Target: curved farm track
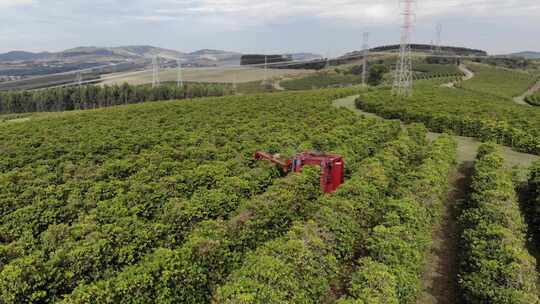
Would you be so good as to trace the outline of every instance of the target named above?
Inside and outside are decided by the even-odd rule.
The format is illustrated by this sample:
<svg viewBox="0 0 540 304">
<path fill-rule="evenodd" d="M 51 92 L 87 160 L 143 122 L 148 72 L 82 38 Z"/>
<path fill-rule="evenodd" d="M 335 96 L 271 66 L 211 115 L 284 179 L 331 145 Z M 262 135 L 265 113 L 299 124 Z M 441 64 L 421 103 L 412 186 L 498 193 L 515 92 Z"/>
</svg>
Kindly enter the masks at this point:
<svg viewBox="0 0 540 304">
<path fill-rule="evenodd" d="M 455 85 L 459 82 L 466 81 L 471 79 L 475 76 L 474 72 L 473 72 L 467 68 L 464 64 L 460 64 L 458 68 L 464 75 L 460 81 L 455 81 L 448 83 L 442 85 L 442 87 L 453 88 L 455 88 Z"/>
<path fill-rule="evenodd" d="M 458 228 L 456 220 L 455 207 L 458 202 L 466 198 L 468 194 L 473 165 L 479 147 L 482 143 L 474 138 L 457 136 L 453 136 L 458 145 L 457 158 L 458 165 L 449 178 L 450 188 L 440 221 L 434 228 L 432 233 L 433 239 L 433 245 L 427 256 L 422 285 L 423 289 L 418 300 L 417 304 L 453 304 L 458 303 L 457 271 L 458 267 Z M 519 166 L 528 167 L 536 160 L 540 160 L 539 156 L 517 152 L 508 147 L 501 147 L 507 167 Z M 374 114 L 365 112 L 356 108 L 355 101 L 358 96 L 351 96 L 333 101 L 334 106 L 347 108 L 360 114 L 373 118 L 384 119 Z M 432 140 L 442 134 L 430 132 L 427 137 Z"/>
<path fill-rule="evenodd" d="M 530 104 L 525 101 L 525 99 L 529 96 L 530 96 L 539 91 L 540 91 L 540 79 L 538 82 L 523 94 L 519 96 L 513 98 L 514 102 L 515 102 L 522 105 L 531 106 Z"/>
</svg>

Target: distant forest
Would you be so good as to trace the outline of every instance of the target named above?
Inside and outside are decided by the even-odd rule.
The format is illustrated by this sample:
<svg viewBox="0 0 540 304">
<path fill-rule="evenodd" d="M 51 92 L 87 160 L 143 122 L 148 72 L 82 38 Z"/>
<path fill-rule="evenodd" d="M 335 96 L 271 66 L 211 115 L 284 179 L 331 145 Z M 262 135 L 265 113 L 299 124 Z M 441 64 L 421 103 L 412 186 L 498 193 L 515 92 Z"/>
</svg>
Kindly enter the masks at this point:
<svg viewBox="0 0 540 304">
<path fill-rule="evenodd" d="M 147 85 L 139 85 L 137 86 L 125 84 L 121 85 L 103 86 L 93 85 L 62 87 L 36 90 L 32 91 L 16 91 L 0 92 L 0 114 L 26 113 L 29 112 L 51 112 L 77 110 L 92 109 L 111 106 L 161 100 L 180 99 L 210 96 L 221 96 L 231 94 L 232 90 L 231 86 L 223 84 L 187 84 L 182 87 L 170 85 L 162 85 L 154 88 Z"/>
</svg>

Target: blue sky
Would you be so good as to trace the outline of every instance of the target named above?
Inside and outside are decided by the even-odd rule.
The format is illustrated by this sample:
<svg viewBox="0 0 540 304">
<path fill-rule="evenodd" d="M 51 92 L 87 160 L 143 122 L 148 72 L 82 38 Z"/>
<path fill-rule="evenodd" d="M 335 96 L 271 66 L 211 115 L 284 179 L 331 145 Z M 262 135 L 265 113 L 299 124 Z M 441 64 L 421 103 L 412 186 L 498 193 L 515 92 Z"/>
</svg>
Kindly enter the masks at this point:
<svg viewBox="0 0 540 304">
<path fill-rule="evenodd" d="M 0 52 L 15 50 L 44 51 L 56 51 L 78 46 L 111 46 L 147 44 L 185 51 L 207 48 L 222 49 L 244 52 L 284 52 L 309 51 L 331 56 L 362 48 L 362 32 L 367 31 L 371 33 L 371 45 L 398 43 L 399 38 L 400 12 L 398 0 L 293 0 L 125 0 L 0 0 Z M 436 23 L 443 24 L 442 43 L 446 45 L 457 45 L 485 49 L 494 54 L 525 50 L 540 50 L 540 0 L 418 0 L 415 7 L 417 13 L 413 42 L 428 43 L 435 38 Z"/>
</svg>

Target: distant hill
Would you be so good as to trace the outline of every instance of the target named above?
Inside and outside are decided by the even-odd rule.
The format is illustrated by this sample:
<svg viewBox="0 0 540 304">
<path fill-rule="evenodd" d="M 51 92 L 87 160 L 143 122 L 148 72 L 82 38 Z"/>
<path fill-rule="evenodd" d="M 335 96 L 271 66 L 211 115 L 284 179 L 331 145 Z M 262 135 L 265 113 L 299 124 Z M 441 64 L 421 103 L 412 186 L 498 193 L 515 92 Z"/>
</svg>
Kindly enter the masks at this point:
<svg viewBox="0 0 540 304">
<path fill-rule="evenodd" d="M 317 54 L 311 53 L 291 53 L 293 54 L 288 54 L 293 57 L 291 58 L 295 61 L 305 61 L 310 60 L 321 59 L 322 57 L 322 56 Z"/>
<path fill-rule="evenodd" d="M 440 46 L 441 53 L 445 55 L 473 56 L 488 56 L 487 52 L 483 50 L 467 48 L 466 47 L 448 46 Z M 427 44 L 411 44 L 410 47 L 413 52 L 418 52 L 431 53 L 433 50 L 433 45 Z M 399 51 L 400 45 L 390 45 L 377 47 L 370 50 L 376 52 Z"/>
<path fill-rule="evenodd" d="M 185 64 L 200 65 L 208 64 L 215 65 L 219 65 L 221 61 L 228 61 L 232 58 L 239 60 L 241 54 L 233 52 L 218 50 L 201 50 L 190 53 L 185 53 L 174 50 L 144 45 L 138 46 L 102 47 L 88 46 L 78 47 L 54 53 L 36 53 L 20 51 L 14 51 L 0 55 L 0 63 L 32 61 L 65 61 L 86 63 L 93 62 L 107 62 L 131 60 L 138 60 L 147 61 L 153 57 L 156 56 L 166 60 L 174 60 L 181 59 Z"/>
<path fill-rule="evenodd" d="M 135 70 L 149 67 L 153 57 L 158 56 L 163 67 L 175 67 L 179 58 L 186 67 L 205 67 L 231 65 L 239 65 L 241 54 L 233 52 L 218 50 L 200 50 L 190 53 L 185 53 L 174 50 L 144 45 L 136 45 L 134 46 L 106 47 L 86 46 L 78 47 L 58 52 L 50 52 L 36 53 L 21 51 L 13 51 L 0 55 L 0 81 L 4 79 L 21 78 L 65 72 L 101 66 L 110 66 L 119 67 L 108 72 L 115 72 Z"/>
<path fill-rule="evenodd" d="M 0 61 L 22 61 L 35 60 L 49 57 L 52 54 L 45 52 L 40 53 L 36 53 L 21 51 L 11 51 L 11 52 L 0 54 Z"/>
<path fill-rule="evenodd" d="M 527 59 L 540 59 L 540 52 L 530 51 L 526 51 L 522 52 L 519 52 L 510 54 L 507 56 L 514 57 L 519 57 Z"/>
</svg>

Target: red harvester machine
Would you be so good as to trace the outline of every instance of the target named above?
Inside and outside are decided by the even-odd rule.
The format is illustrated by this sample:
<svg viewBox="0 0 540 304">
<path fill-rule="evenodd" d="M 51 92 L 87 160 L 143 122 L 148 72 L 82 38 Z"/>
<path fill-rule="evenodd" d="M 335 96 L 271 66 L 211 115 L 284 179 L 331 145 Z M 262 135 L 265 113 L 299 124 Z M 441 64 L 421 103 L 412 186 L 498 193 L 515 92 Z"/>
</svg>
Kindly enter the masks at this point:
<svg viewBox="0 0 540 304">
<path fill-rule="evenodd" d="M 303 166 L 321 166 L 320 180 L 321 190 L 325 193 L 330 193 L 335 191 L 344 181 L 344 162 L 342 156 L 338 155 L 307 151 L 296 155 L 290 159 L 281 159 L 279 155 L 274 155 L 265 152 L 257 151 L 255 154 L 255 160 L 267 160 L 273 162 L 281 168 L 283 172 L 287 174 L 291 172 L 300 172 Z"/>
</svg>

